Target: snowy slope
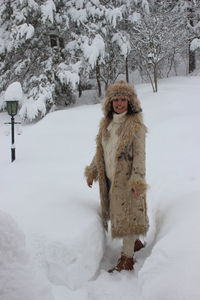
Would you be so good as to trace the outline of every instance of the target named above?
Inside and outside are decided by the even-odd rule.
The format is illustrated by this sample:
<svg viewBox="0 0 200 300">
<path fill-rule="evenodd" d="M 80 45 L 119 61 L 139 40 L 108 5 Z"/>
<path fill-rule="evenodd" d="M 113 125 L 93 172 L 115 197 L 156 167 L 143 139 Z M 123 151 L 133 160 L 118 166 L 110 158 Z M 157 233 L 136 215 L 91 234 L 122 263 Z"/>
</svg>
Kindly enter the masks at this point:
<svg viewBox="0 0 200 300">
<path fill-rule="evenodd" d="M 6 266 L 0 270 L 0 282 L 13 278 L 8 286 L 0 284 L 0 300 L 25 299 L 18 281 L 24 282 L 29 275 L 31 284 L 23 288 L 28 300 L 42 299 L 47 300 L 81 299 L 85 300 L 116 299 L 167 300 L 200 299 L 200 288 L 198 283 L 200 263 L 200 220 L 199 216 L 200 206 L 200 189 L 199 185 L 200 171 L 200 142 L 198 138 L 200 104 L 199 100 L 200 88 L 200 77 L 178 77 L 162 80 L 157 94 L 152 93 L 150 85 L 138 85 L 136 88 L 144 110 L 144 118 L 149 130 L 147 141 L 147 180 L 150 186 L 148 193 L 150 228 L 146 241 L 148 246 L 136 255 L 137 262 L 134 272 L 123 272 L 119 274 L 109 274 L 105 271 L 115 263 L 120 252 L 120 240 L 112 241 L 109 235 L 105 236 L 98 213 L 98 186 L 96 185 L 91 189 L 87 188 L 83 175 L 84 166 L 91 160 L 95 150 L 95 136 L 102 113 L 100 105 L 85 105 L 49 114 L 37 124 L 24 127 L 23 136 L 16 136 L 16 162 L 10 164 L 10 137 L 3 135 L 3 122 L 8 119 L 6 114 L 0 114 L 0 188 L 1 192 L 0 205 L 0 229 L 2 237 L 0 241 L 0 262 L 5 261 Z M 9 241 L 9 259 L 4 259 Z M 31 291 L 35 285 L 37 297 Z M 16 245 L 20 250 L 16 253 Z"/>
</svg>

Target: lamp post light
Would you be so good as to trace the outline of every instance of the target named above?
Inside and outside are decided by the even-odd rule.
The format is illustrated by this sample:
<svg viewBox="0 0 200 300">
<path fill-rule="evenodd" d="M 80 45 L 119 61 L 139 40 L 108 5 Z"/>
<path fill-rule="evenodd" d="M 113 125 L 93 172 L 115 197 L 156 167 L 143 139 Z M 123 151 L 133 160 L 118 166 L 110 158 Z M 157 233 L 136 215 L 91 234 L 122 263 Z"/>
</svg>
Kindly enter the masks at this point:
<svg viewBox="0 0 200 300">
<path fill-rule="evenodd" d="M 7 100 L 6 103 L 6 109 L 8 113 L 11 117 L 13 117 L 17 114 L 18 110 L 18 102 L 20 101 L 16 100 L 10 100 L 12 101 Z"/>
<path fill-rule="evenodd" d="M 11 122 L 4 123 L 7 124 L 11 124 L 11 161 L 12 163 L 15 159 L 16 158 L 15 153 L 15 144 L 14 125 L 17 124 L 22 124 L 19 122 L 15 122 L 14 116 L 15 117 L 18 111 L 18 104 L 22 97 L 22 92 L 21 85 L 19 82 L 15 82 L 9 86 L 6 91 L 5 95 L 6 109 L 8 113 L 11 117 Z"/>
</svg>

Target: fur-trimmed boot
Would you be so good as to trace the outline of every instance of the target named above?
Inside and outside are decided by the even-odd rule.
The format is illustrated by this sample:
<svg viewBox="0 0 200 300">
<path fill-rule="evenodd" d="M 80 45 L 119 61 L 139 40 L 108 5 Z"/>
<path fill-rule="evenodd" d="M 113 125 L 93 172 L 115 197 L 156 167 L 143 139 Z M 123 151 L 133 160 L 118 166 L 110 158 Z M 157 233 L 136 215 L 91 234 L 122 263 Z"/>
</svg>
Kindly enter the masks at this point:
<svg viewBox="0 0 200 300">
<path fill-rule="evenodd" d="M 133 267 L 135 262 L 133 257 L 128 257 L 124 255 L 121 255 L 121 257 L 118 261 L 118 264 L 113 268 L 108 270 L 109 273 L 112 273 L 113 271 L 117 271 L 119 272 L 123 270 L 132 270 L 135 268 Z"/>
<path fill-rule="evenodd" d="M 136 252 L 140 250 L 145 247 L 145 243 L 144 245 L 138 238 L 135 242 L 134 248 L 134 252 Z"/>
</svg>

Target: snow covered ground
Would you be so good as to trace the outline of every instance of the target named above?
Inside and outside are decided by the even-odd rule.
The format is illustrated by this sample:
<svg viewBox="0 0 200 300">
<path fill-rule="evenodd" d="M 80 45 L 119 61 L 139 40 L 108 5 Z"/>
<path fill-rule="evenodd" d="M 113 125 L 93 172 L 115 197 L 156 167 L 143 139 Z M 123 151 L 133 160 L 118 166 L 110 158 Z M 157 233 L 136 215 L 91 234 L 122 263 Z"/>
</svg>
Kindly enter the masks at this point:
<svg viewBox="0 0 200 300">
<path fill-rule="evenodd" d="M 115 263 L 120 252 L 120 240 L 113 240 L 104 234 L 98 212 L 98 185 L 90 189 L 86 186 L 83 174 L 84 166 L 90 162 L 95 150 L 95 136 L 102 113 L 100 104 L 76 106 L 72 108 L 51 113 L 35 125 L 24 126 L 22 136 L 16 136 L 16 162 L 10 163 L 10 136 L 4 136 L 4 122 L 10 120 L 5 113 L 0 113 L 0 290 L 0 300 L 80 300 L 121 300 L 185 300 L 200 300 L 199 274 L 200 266 L 200 160 L 200 142 L 198 133 L 200 126 L 200 76 L 195 77 L 180 77 L 165 79 L 160 82 L 158 94 L 153 94 L 150 85 L 146 84 L 137 85 L 136 88 L 144 110 L 144 118 L 149 130 L 147 141 L 147 180 L 150 186 L 148 194 L 149 217 L 151 226 L 146 239 L 147 247 L 136 254 L 137 263 L 134 271 L 109 274 L 105 271 Z"/>
</svg>

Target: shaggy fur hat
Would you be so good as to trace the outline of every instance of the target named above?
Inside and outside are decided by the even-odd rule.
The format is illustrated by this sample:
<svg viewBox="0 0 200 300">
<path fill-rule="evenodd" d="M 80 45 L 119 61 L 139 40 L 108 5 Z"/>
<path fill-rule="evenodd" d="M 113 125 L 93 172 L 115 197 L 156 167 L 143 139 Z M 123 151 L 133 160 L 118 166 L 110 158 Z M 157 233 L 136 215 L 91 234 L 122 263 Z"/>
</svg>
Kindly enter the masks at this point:
<svg viewBox="0 0 200 300">
<path fill-rule="evenodd" d="M 133 113 L 138 113 L 142 111 L 140 103 L 137 97 L 136 91 L 135 90 L 131 85 L 126 82 L 122 80 L 110 85 L 107 90 L 103 104 L 103 111 L 105 116 L 108 116 L 112 111 L 113 113 L 112 102 L 113 100 L 119 98 L 117 97 L 122 97 L 128 100 L 130 107 Z"/>
</svg>

